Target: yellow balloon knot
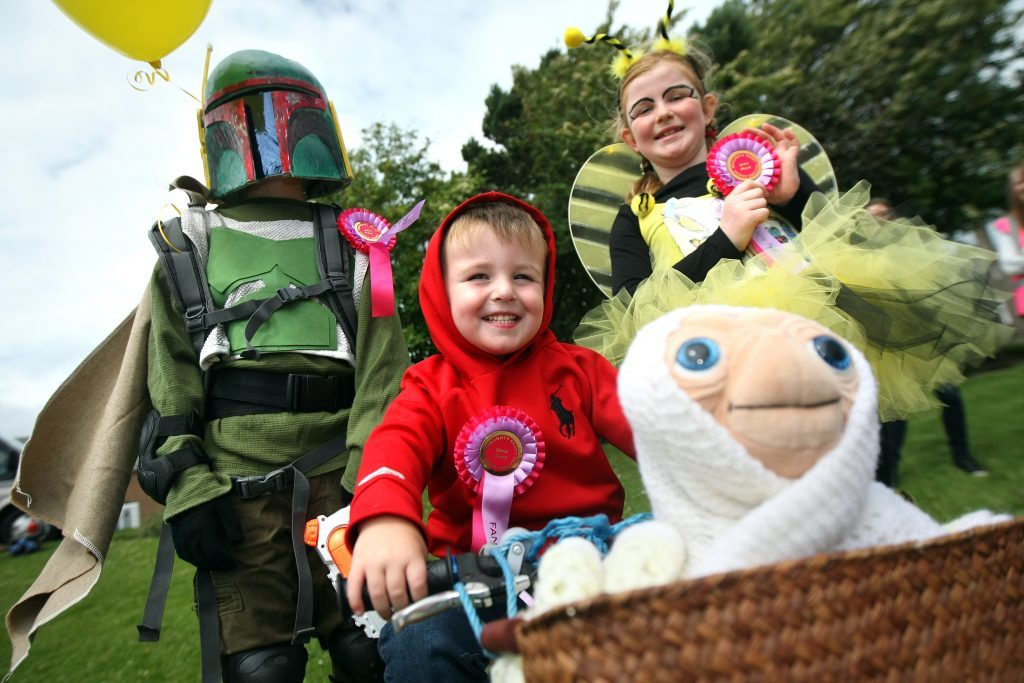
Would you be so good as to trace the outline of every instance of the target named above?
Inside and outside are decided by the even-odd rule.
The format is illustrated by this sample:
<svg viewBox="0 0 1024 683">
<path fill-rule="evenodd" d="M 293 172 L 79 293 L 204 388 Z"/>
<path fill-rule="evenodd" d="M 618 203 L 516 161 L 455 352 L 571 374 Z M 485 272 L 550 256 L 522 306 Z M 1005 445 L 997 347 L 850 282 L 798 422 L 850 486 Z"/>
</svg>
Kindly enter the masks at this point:
<svg viewBox="0 0 1024 683">
<path fill-rule="evenodd" d="M 577 27 L 570 27 L 565 30 L 564 39 L 565 44 L 569 49 L 578 48 L 585 42 L 585 36 Z"/>
<path fill-rule="evenodd" d="M 654 52 L 661 51 L 669 51 L 684 56 L 687 54 L 687 47 L 685 41 L 681 39 L 666 39 L 660 36 L 653 44 L 652 48 Z"/>
<path fill-rule="evenodd" d="M 653 209 L 655 205 L 654 198 L 648 193 L 641 193 L 633 197 L 630 205 L 633 212 L 637 217 L 642 218 L 646 217 Z"/>
</svg>

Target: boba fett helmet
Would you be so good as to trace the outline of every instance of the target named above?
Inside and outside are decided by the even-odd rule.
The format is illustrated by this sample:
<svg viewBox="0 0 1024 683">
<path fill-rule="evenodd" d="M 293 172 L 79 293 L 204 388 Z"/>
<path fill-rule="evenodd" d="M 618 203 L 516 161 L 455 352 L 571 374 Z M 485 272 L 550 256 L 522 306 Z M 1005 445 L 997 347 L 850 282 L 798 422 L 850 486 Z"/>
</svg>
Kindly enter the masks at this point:
<svg viewBox="0 0 1024 683">
<path fill-rule="evenodd" d="M 318 197 L 341 190 L 350 182 L 351 170 L 334 111 L 318 79 L 302 65 L 272 53 L 258 50 L 244 50 L 229 55 L 208 75 L 204 90 L 204 107 L 200 112 L 200 132 L 204 161 L 211 199 L 218 200 L 271 177 L 279 176 L 303 179 L 307 197 Z"/>
</svg>

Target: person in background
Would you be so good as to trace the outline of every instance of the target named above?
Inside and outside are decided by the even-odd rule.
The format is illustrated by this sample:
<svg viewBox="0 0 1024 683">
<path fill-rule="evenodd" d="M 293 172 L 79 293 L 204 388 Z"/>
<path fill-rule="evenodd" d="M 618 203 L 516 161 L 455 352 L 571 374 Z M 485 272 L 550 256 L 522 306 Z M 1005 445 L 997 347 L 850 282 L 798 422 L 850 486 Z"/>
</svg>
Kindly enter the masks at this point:
<svg viewBox="0 0 1024 683">
<path fill-rule="evenodd" d="M 1015 285 L 1012 309 L 1016 317 L 1024 317 L 1024 161 L 1012 169 L 1008 177 L 1008 213 L 987 224 L 986 231 L 989 240 L 998 257 L 999 266 Z"/>
<path fill-rule="evenodd" d="M 939 387 L 934 394 L 942 404 L 941 419 L 956 467 L 973 476 L 985 476 L 989 473 L 971 455 L 968 444 L 966 417 L 961 392 L 957 386 L 949 384 Z M 875 479 L 893 488 L 898 487 L 899 475 L 899 464 L 908 424 L 906 420 L 890 420 L 881 423 L 880 436 L 881 448 Z M 889 199 L 876 196 L 869 201 L 865 208 L 873 216 L 882 220 L 890 220 L 897 216 Z"/>
</svg>

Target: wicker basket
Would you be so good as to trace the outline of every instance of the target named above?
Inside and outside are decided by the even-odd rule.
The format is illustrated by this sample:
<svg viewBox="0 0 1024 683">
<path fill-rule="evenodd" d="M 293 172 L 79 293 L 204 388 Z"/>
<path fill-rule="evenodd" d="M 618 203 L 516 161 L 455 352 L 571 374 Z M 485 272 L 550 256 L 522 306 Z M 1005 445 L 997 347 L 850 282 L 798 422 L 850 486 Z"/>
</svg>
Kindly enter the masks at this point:
<svg viewBox="0 0 1024 683">
<path fill-rule="evenodd" d="M 526 681 L 863 681 L 1024 681 L 1024 523 L 1023 519 L 949 536 L 926 543 L 819 556 L 621 594 L 600 596 L 543 615 L 518 627 L 516 637 L 524 662 Z"/>
</svg>

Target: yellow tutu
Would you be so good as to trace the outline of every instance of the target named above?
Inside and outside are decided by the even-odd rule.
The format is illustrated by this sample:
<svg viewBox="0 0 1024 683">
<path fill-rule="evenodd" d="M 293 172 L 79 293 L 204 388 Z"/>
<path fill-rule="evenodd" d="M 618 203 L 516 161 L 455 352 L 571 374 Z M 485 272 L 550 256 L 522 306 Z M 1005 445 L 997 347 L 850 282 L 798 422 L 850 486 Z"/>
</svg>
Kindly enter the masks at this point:
<svg viewBox="0 0 1024 683">
<path fill-rule="evenodd" d="M 772 307 L 818 321 L 859 348 L 870 361 L 878 382 L 881 419 L 902 418 L 937 404 L 934 388 L 963 381 L 962 369 L 994 354 L 1008 339 L 1013 329 L 999 322 L 998 308 L 1011 294 L 996 288 L 988 277 L 995 253 L 947 240 L 917 220 L 880 221 L 863 210 L 870 196 L 870 186 L 864 181 L 845 194 L 830 199 L 815 193 L 803 213 L 803 232 L 790 243 L 742 262 L 725 259 L 712 269 L 703 283 L 697 285 L 673 269 L 659 270 L 639 286 L 632 298 L 624 291 L 587 313 L 574 335 L 578 344 L 594 349 L 618 366 L 638 329 L 671 309 L 701 303 Z"/>
</svg>

